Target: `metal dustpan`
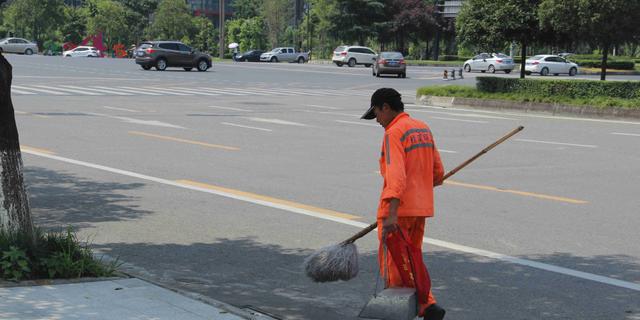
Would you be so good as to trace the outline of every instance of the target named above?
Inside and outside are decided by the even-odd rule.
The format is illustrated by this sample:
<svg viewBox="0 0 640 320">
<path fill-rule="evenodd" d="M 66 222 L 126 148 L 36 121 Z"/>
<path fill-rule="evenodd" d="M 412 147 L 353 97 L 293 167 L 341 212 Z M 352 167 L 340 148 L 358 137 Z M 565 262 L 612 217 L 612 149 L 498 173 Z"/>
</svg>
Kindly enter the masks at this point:
<svg viewBox="0 0 640 320">
<path fill-rule="evenodd" d="M 414 320 L 418 314 L 418 309 L 417 296 L 414 288 L 387 288 L 374 295 L 361 311 L 359 315 L 360 318 L 386 320 Z"/>
</svg>

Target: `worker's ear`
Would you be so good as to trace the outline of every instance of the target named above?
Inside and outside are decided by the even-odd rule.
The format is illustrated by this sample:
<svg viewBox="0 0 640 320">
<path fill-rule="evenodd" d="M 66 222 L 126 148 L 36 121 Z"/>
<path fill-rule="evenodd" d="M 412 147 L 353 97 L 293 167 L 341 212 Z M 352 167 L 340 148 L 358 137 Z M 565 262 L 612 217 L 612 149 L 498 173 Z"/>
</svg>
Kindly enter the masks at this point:
<svg viewBox="0 0 640 320">
<path fill-rule="evenodd" d="M 391 110 L 391 108 L 389 104 L 387 103 L 383 103 L 381 110 L 385 112 L 387 112 Z"/>
</svg>

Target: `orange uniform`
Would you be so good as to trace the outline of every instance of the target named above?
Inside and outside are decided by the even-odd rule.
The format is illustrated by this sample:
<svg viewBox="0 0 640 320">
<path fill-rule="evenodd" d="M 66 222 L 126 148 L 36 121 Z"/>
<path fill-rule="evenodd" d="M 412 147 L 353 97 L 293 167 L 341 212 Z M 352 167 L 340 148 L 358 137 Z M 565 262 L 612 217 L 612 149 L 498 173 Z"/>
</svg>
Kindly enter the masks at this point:
<svg viewBox="0 0 640 320">
<path fill-rule="evenodd" d="M 434 216 L 433 195 L 433 188 L 435 183 L 442 180 L 444 173 L 444 169 L 432 135 L 428 126 L 423 122 L 412 118 L 404 112 L 398 115 L 385 129 L 380 162 L 380 172 L 384 179 L 384 183 L 377 214 L 379 239 L 382 239 L 382 231 L 383 219 L 389 215 L 389 199 L 396 198 L 401 201 L 397 211 L 399 227 L 406 231 L 413 246 L 422 249 L 426 217 Z M 387 253 L 385 262 L 381 246 L 379 254 L 380 269 L 388 271 L 388 280 L 387 287 L 395 287 L 402 286 L 402 281 L 392 258 Z M 437 302 L 430 291 L 427 305 L 420 305 L 419 312 L 420 316 L 424 315 L 424 310 L 430 305 Z"/>
</svg>

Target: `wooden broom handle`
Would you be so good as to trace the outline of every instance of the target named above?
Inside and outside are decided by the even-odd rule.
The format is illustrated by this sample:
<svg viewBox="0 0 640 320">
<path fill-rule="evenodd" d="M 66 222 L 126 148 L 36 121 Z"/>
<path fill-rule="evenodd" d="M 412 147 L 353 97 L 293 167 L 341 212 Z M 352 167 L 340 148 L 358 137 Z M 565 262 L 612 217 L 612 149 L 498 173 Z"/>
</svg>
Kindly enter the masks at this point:
<svg viewBox="0 0 640 320">
<path fill-rule="evenodd" d="M 492 144 L 488 146 L 478 153 L 461 164 L 444 175 L 442 181 L 443 181 L 450 177 L 469 164 L 475 160 L 495 147 L 519 132 L 525 128 L 523 126 L 519 126 Z M 358 239 L 364 236 L 373 230 L 377 227 L 377 221 L 370 225 L 360 231 L 348 239 L 342 242 L 342 244 L 347 244 L 355 242 Z"/>
</svg>

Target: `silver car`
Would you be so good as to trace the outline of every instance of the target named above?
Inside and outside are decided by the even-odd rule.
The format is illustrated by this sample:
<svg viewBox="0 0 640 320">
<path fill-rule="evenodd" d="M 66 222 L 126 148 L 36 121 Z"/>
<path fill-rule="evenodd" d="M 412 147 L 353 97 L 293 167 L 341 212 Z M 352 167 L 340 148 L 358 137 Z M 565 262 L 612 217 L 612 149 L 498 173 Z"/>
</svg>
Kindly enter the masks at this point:
<svg viewBox="0 0 640 320">
<path fill-rule="evenodd" d="M 467 72 L 475 71 L 495 73 L 497 71 L 503 71 L 508 74 L 516 67 L 513 58 L 504 54 L 498 53 L 490 54 L 486 53 L 482 53 L 464 62 L 464 70 Z"/>
<path fill-rule="evenodd" d="M 17 53 L 29 55 L 36 53 L 38 53 L 38 48 L 37 44 L 25 39 L 21 38 L 4 38 L 0 40 L 0 52 L 7 53 Z"/>
<path fill-rule="evenodd" d="M 543 76 L 547 76 L 548 74 L 552 74 L 556 76 L 560 74 L 567 74 L 570 76 L 575 76 L 578 72 L 578 65 L 557 55 L 538 55 L 531 57 L 526 60 L 525 71 L 527 74 L 538 73 Z"/>
</svg>

